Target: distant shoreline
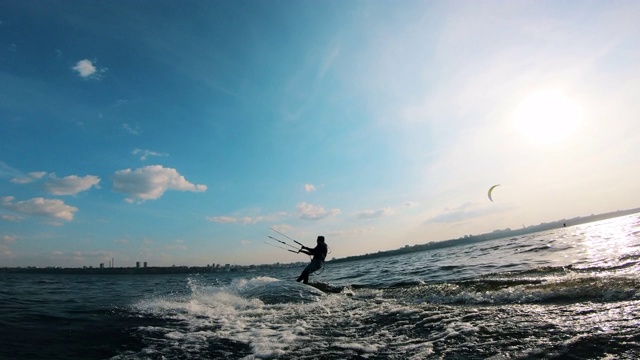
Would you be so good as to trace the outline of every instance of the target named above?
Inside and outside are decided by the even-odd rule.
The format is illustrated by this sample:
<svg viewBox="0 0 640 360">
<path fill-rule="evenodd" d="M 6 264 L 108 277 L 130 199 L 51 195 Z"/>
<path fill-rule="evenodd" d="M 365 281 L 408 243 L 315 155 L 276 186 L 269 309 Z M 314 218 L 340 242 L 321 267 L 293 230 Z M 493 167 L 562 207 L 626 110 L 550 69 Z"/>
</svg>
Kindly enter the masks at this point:
<svg viewBox="0 0 640 360">
<path fill-rule="evenodd" d="M 398 249 L 328 260 L 327 263 L 339 263 L 386 257 L 451 247 L 487 241 L 502 238 L 522 235 L 572 226 L 639 213 L 640 208 L 621 210 L 600 214 L 559 220 L 548 223 L 543 223 L 514 230 L 510 229 L 496 230 L 486 234 L 464 236 L 460 238 L 402 247 Z M 242 272 L 250 272 L 264 270 L 298 267 L 305 263 L 298 262 L 286 264 L 268 264 L 230 267 L 194 266 L 148 267 L 107 267 L 103 268 L 95 267 L 68 268 L 56 267 L 0 267 L 0 273 L 57 274 L 84 274 L 103 275 L 128 274 L 132 275 L 139 274 L 180 274 Z"/>
</svg>

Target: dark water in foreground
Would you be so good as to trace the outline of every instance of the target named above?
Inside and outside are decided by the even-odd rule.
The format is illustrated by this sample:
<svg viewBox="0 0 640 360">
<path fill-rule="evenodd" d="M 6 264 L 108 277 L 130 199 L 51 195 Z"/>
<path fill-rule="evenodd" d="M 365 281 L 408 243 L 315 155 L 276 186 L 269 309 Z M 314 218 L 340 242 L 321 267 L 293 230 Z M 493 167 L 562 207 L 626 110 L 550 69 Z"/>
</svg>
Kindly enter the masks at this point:
<svg viewBox="0 0 640 360">
<path fill-rule="evenodd" d="M 259 273 L 220 273 L 201 275 L 52 275 L 0 274 L 0 359 L 8 359 L 344 359 L 639 359 L 640 351 L 640 214 L 590 224 L 476 244 L 367 261 L 327 265 L 325 272 L 311 280 L 331 285 L 338 293 L 327 293 L 292 281 L 301 269 Z"/>
</svg>

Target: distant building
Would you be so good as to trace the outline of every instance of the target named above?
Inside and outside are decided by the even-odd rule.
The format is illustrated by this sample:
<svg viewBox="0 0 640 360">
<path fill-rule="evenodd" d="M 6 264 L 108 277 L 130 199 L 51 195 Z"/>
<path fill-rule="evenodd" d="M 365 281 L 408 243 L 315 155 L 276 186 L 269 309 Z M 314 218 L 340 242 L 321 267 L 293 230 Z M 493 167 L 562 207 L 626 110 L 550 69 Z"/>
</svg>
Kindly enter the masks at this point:
<svg viewBox="0 0 640 360">
<path fill-rule="evenodd" d="M 103 269 L 104 267 L 104 263 L 100 263 L 99 267 L 101 268 L 99 269 Z"/>
<path fill-rule="evenodd" d="M 140 262 L 138 262 L 140 261 L 136 262 L 136 268 L 140 268 Z"/>
<path fill-rule="evenodd" d="M 146 260 L 143 264 L 143 267 L 146 268 L 147 268 L 147 264 Z"/>
</svg>

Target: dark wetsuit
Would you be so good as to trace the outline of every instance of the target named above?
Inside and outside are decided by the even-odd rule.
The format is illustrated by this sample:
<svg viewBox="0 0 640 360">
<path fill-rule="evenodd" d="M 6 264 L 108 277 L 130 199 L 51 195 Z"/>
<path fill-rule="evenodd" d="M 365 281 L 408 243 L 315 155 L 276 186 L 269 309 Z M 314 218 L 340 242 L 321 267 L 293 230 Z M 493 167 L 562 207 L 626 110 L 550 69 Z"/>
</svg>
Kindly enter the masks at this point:
<svg viewBox="0 0 640 360">
<path fill-rule="evenodd" d="M 296 281 L 300 282 L 301 281 L 306 284 L 308 283 L 308 279 L 310 274 L 322 268 L 327 254 L 328 250 L 326 243 L 322 242 L 312 249 L 307 247 L 303 247 L 301 251 L 309 255 L 313 256 L 311 263 L 306 267 Z"/>
</svg>

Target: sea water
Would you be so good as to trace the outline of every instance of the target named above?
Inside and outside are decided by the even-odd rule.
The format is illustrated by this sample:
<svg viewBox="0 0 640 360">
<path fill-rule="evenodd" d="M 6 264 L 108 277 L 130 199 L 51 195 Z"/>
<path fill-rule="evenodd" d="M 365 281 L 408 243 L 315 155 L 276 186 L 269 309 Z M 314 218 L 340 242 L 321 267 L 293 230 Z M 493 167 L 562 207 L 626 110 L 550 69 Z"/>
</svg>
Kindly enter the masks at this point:
<svg viewBox="0 0 640 360">
<path fill-rule="evenodd" d="M 0 358 L 5 359 L 633 359 L 640 358 L 640 214 L 527 235 L 398 256 L 326 265 L 325 271 L 310 280 L 323 285 L 326 292 L 293 281 L 302 269 L 283 269 L 266 272 L 229 272 L 183 275 L 84 275 L 0 274 Z"/>
</svg>

